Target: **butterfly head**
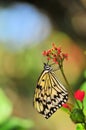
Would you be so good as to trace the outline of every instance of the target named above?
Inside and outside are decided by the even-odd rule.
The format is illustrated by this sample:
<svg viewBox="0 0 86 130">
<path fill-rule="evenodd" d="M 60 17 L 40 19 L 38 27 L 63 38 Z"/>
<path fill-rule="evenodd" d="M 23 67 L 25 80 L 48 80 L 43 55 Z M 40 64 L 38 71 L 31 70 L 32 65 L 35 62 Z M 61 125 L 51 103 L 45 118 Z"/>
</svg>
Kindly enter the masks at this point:
<svg viewBox="0 0 86 130">
<path fill-rule="evenodd" d="M 44 63 L 44 70 L 46 70 L 51 71 L 52 69 L 51 65 L 50 65 L 46 63 Z"/>
</svg>

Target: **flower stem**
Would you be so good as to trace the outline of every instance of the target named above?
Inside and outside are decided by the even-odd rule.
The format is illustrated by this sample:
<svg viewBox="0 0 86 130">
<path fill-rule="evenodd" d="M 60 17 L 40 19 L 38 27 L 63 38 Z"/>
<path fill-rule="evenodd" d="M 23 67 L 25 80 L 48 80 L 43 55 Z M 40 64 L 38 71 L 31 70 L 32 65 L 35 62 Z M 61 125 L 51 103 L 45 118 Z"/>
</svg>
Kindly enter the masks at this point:
<svg viewBox="0 0 86 130">
<path fill-rule="evenodd" d="M 74 93 L 73 90 L 70 85 L 64 73 L 63 66 L 61 65 L 59 65 L 60 70 L 66 83 L 68 87 L 67 90 L 68 88 L 68 92 L 69 92 L 72 99 L 76 104 L 78 107 L 79 109 L 80 107 L 78 103 L 74 97 Z"/>
</svg>

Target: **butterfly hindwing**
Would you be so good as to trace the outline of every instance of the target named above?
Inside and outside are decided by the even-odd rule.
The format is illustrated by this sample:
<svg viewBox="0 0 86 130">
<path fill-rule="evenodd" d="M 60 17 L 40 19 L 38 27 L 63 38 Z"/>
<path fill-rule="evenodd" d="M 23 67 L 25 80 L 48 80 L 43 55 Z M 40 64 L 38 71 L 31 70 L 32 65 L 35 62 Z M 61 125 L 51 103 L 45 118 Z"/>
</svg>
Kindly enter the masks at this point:
<svg viewBox="0 0 86 130">
<path fill-rule="evenodd" d="M 45 115 L 43 116 L 47 119 L 59 108 L 65 103 L 66 103 L 68 99 L 68 95 L 67 91 L 61 83 L 57 80 L 53 71 L 45 70 L 44 70 L 39 78 L 35 92 L 34 99 L 34 106 L 39 113 Z"/>
</svg>

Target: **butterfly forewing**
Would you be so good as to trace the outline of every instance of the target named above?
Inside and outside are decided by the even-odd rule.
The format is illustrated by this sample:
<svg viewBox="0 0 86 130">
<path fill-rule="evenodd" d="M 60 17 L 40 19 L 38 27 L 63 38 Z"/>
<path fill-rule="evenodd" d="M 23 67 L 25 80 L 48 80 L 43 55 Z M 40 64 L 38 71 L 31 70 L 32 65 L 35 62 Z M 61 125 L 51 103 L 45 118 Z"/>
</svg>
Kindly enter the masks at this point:
<svg viewBox="0 0 86 130">
<path fill-rule="evenodd" d="M 35 92 L 34 99 L 34 106 L 39 113 L 45 115 L 43 116 L 47 119 L 59 108 L 65 103 L 67 102 L 68 98 L 68 93 L 67 91 L 61 83 L 57 80 L 53 71 L 54 70 L 51 70 L 45 69 L 42 73 L 40 77 L 39 78 Z"/>
</svg>

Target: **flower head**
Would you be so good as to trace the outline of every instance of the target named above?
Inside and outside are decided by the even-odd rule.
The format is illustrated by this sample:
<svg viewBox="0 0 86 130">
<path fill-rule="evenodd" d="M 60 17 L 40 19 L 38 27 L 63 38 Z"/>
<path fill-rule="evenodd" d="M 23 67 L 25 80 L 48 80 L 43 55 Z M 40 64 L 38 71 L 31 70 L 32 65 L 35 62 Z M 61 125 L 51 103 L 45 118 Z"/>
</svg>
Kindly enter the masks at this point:
<svg viewBox="0 0 86 130">
<path fill-rule="evenodd" d="M 60 47 L 57 47 L 55 43 L 52 43 L 52 48 L 43 52 L 43 55 L 47 57 L 47 60 L 51 60 L 55 63 L 60 65 L 61 66 L 65 58 L 67 61 L 68 57 L 68 54 L 66 54 L 62 52 Z"/>
<path fill-rule="evenodd" d="M 85 92 L 80 90 L 77 90 L 74 94 L 75 99 L 76 99 L 82 102 L 84 98 L 85 94 Z"/>
</svg>

